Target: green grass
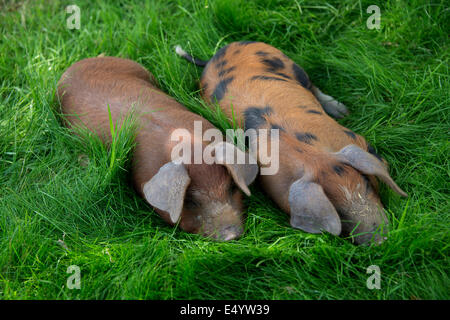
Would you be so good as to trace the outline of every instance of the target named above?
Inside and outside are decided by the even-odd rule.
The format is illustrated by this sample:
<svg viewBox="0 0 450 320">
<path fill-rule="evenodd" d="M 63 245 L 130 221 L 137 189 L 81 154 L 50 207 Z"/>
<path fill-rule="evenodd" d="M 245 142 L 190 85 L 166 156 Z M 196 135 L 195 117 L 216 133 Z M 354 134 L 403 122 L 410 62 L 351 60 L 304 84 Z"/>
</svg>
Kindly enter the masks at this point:
<svg viewBox="0 0 450 320">
<path fill-rule="evenodd" d="M 7 299 L 298 299 L 449 299 L 449 104 L 449 10 L 444 1 L 334 1 L 270 0 L 250 2 L 245 0 L 197 1 L 73 1 L 1 1 L 0 85 L 0 299 Z M 102 54 L 129 58 L 139 62 L 154 74 L 163 90 L 194 111 L 200 113 L 222 129 L 230 126 L 218 112 L 206 108 L 198 93 L 198 81 L 202 71 L 174 54 L 172 46 L 179 44 L 197 57 L 206 59 L 222 46 L 235 40 L 259 40 L 275 45 L 306 69 L 315 84 L 347 105 L 352 113 L 341 123 L 366 137 L 389 162 L 392 175 L 409 196 L 405 201 L 382 185 L 381 196 L 392 224 L 389 240 L 380 246 L 358 247 L 343 239 L 327 235 L 312 235 L 290 228 L 287 217 L 254 185 L 248 206 L 245 235 L 238 241 L 219 243 L 167 226 L 132 189 L 127 171 L 132 143 L 131 131 L 118 132 L 112 149 L 105 148 L 96 137 L 88 134 L 76 137 L 62 126 L 55 99 L 56 84 L 63 71 L 77 60 Z M 76 3 L 81 9 L 81 30 L 67 30 L 65 6 Z M 366 289 L 366 268 L 377 264 L 381 270 L 381 290 Z M 377 3 L 381 9 L 381 30 L 368 30 L 366 7 Z M 81 290 L 66 288 L 67 268 L 70 264 L 81 267 Z"/>
</svg>

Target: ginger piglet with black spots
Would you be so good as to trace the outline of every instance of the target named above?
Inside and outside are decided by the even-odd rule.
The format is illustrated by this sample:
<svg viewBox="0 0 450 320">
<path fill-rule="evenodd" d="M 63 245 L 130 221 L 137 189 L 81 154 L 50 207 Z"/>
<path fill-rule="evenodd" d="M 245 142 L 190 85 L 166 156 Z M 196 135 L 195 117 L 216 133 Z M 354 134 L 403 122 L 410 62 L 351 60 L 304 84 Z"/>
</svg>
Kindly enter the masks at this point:
<svg viewBox="0 0 450 320">
<path fill-rule="evenodd" d="M 279 50 L 262 42 L 243 41 L 232 43 L 222 48 L 208 61 L 196 59 L 177 46 L 175 52 L 189 61 L 205 68 L 200 83 L 203 98 L 212 106 L 218 104 L 225 114 L 246 129 L 279 129 L 279 171 L 273 175 L 259 175 L 259 182 L 263 189 L 278 205 L 281 209 L 290 215 L 290 222 L 293 227 L 312 233 L 328 232 L 337 235 L 351 236 L 352 240 L 359 244 L 375 241 L 379 243 L 384 240 L 388 229 L 388 222 L 378 192 L 377 177 L 400 195 L 407 196 L 397 185 L 389 175 L 386 162 L 379 156 L 363 137 L 342 126 L 328 115 L 340 118 L 348 113 L 347 108 L 330 96 L 326 95 L 313 85 L 305 71 Z M 258 157 L 259 166 L 264 166 Z"/>
</svg>

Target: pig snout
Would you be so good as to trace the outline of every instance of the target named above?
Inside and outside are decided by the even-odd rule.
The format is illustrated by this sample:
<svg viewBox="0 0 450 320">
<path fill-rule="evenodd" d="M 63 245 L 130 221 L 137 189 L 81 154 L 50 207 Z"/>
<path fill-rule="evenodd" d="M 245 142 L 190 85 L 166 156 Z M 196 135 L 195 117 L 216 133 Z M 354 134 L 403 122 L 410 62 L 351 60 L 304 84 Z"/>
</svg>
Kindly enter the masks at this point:
<svg viewBox="0 0 450 320">
<path fill-rule="evenodd" d="M 387 218 L 383 214 L 383 218 L 381 222 L 374 222 L 373 227 L 366 232 L 360 232 L 360 234 L 354 236 L 354 240 L 356 244 L 360 245 L 365 244 L 374 244 L 379 245 L 388 239 L 387 235 L 389 231 L 389 227 Z"/>
<path fill-rule="evenodd" d="M 228 241 L 236 239 L 242 235 L 244 230 L 243 225 L 243 218 L 238 209 L 237 211 L 231 203 L 216 203 L 212 202 L 203 213 L 204 220 L 202 227 L 204 235 L 218 241 Z"/>
<path fill-rule="evenodd" d="M 232 240 L 237 239 L 243 234 L 243 228 L 239 226 L 228 226 L 219 230 L 217 237 L 214 239 L 221 241 L 228 241 Z"/>
<path fill-rule="evenodd" d="M 375 232 L 371 232 L 357 236 L 354 237 L 354 242 L 359 245 L 365 245 L 374 244 L 378 245 L 382 244 L 386 239 L 387 241 L 387 236 L 382 234 L 377 233 L 377 231 L 373 231 Z"/>
<path fill-rule="evenodd" d="M 365 208 L 361 208 L 361 206 L 357 206 L 357 208 L 350 208 L 350 210 L 342 214 L 343 227 L 343 231 L 351 237 L 353 242 L 359 245 L 368 244 L 380 244 L 387 240 L 387 236 L 389 229 L 389 222 L 383 211 L 382 205 L 375 204 L 372 206 L 366 206 Z"/>
</svg>

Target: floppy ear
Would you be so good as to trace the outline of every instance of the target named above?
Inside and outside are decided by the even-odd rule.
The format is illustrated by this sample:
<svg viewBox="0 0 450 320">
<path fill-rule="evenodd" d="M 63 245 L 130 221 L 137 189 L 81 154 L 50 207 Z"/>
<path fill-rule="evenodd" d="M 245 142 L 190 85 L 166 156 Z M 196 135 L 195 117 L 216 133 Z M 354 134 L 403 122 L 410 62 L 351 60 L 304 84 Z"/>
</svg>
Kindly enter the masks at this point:
<svg viewBox="0 0 450 320">
<path fill-rule="evenodd" d="M 364 174 L 373 175 L 377 177 L 384 182 L 396 192 L 400 195 L 404 197 L 408 196 L 394 181 L 390 176 L 385 165 L 373 155 L 363 150 L 359 147 L 355 145 L 348 145 L 340 150 L 336 154 L 341 161 L 351 166 Z"/>
<path fill-rule="evenodd" d="M 231 143 L 221 142 L 214 147 L 215 153 L 215 161 L 217 164 L 221 164 L 225 166 L 239 188 L 248 196 L 251 194 L 248 187 L 254 180 L 256 178 L 259 169 L 256 160 L 248 153 L 244 152 Z M 240 159 L 243 161 L 236 161 Z"/>
<path fill-rule="evenodd" d="M 146 200 L 153 206 L 158 209 L 168 212 L 173 223 L 177 223 L 181 215 L 186 190 L 191 180 L 183 164 L 171 161 L 160 168 L 157 174 L 152 177 L 149 181 L 144 184 L 143 191 Z"/>
<path fill-rule="evenodd" d="M 325 231 L 338 236 L 341 232 L 341 221 L 334 207 L 326 196 L 321 186 L 318 184 L 312 182 L 304 181 L 307 180 L 303 178 L 294 182 L 291 186 L 289 192 L 290 216 L 291 214 L 290 222 L 292 226 L 310 233 L 318 233 Z"/>
</svg>

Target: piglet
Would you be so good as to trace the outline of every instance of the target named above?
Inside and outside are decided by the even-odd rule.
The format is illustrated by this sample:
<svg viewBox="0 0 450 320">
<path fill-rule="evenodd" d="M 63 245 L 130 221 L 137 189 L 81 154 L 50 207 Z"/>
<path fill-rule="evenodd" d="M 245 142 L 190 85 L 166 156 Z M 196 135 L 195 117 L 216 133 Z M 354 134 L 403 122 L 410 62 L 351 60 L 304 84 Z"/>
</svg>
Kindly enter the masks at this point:
<svg viewBox="0 0 450 320">
<path fill-rule="evenodd" d="M 228 117 L 232 118 L 247 129 L 273 129 L 279 132 L 279 171 L 273 175 L 260 175 L 260 183 L 265 191 L 290 217 L 290 222 L 293 227 L 312 233 L 326 231 L 335 235 L 351 235 L 356 244 L 367 243 L 372 239 L 379 243 L 384 240 L 388 227 L 388 222 L 379 197 L 376 176 L 402 196 L 406 196 L 389 175 L 386 162 L 374 150 L 363 137 L 342 126 L 327 114 L 340 118 L 348 113 L 346 106 L 314 87 L 305 71 L 279 50 L 262 42 L 243 41 L 232 43 L 222 48 L 208 61 L 195 59 L 177 45 L 176 52 L 187 60 L 205 68 L 200 83 L 203 98 L 212 105 L 218 104 Z M 258 152 L 258 161 L 263 169 Z"/>
<path fill-rule="evenodd" d="M 210 164 L 202 162 L 189 164 L 173 158 L 172 151 L 176 143 L 171 135 L 177 128 L 194 135 L 194 122 L 200 123 L 203 131 L 214 128 L 212 124 L 203 118 L 189 111 L 158 88 L 152 75 L 139 64 L 130 60 L 111 57 L 98 57 L 85 59 L 75 63 L 64 72 L 58 84 L 57 94 L 61 104 L 66 123 L 70 127 L 86 127 L 100 136 L 105 143 L 111 143 L 108 108 L 114 123 L 122 121 L 132 109 L 137 120 L 136 146 L 134 150 L 131 171 L 135 189 L 157 212 L 164 220 L 173 225 L 178 223 L 181 228 L 186 231 L 225 241 L 237 238 L 243 233 L 243 197 L 241 191 L 250 196 L 248 186 L 256 177 L 258 170 L 257 164 L 235 164 L 226 162 L 223 155 L 231 151 L 236 153 L 243 152 L 231 144 L 219 141 L 211 147 L 216 161 Z M 200 147 L 202 151 L 207 147 L 206 143 L 194 139 L 190 142 L 192 149 Z"/>
</svg>

